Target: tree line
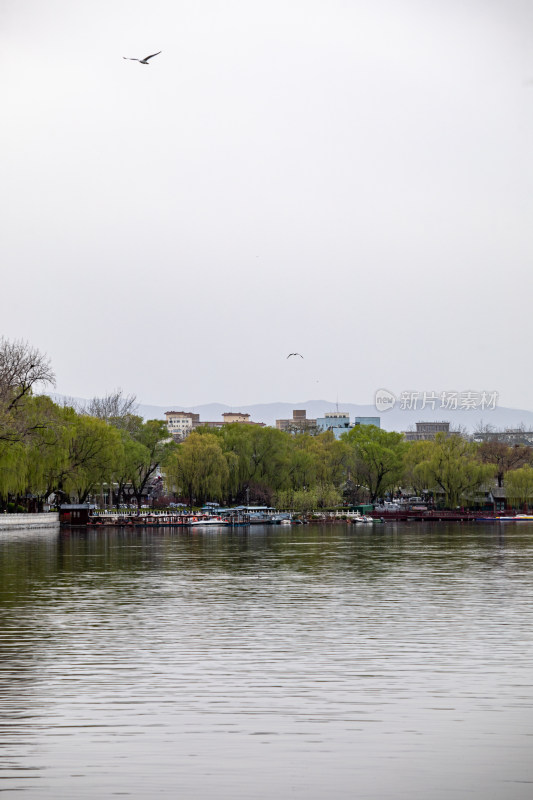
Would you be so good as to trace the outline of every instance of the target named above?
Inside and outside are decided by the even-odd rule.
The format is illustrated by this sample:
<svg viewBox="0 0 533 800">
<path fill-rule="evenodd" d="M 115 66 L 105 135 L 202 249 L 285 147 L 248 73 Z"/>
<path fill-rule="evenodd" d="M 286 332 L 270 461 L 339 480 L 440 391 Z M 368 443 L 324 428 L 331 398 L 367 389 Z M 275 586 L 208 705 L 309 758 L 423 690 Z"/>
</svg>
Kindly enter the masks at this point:
<svg viewBox="0 0 533 800">
<path fill-rule="evenodd" d="M 450 509 L 471 503 L 482 488 L 505 484 L 508 498 L 516 505 L 525 503 L 533 497 L 533 448 L 514 447 L 498 442 L 474 443 L 461 436 L 438 434 L 434 441 L 406 442 L 401 433 L 385 431 L 374 426 L 355 426 L 336 440 L 332 432 L 291 434 L 271 428 L 234 424 L 216 430 L 198 429 L 169 454 L 165 469 L 168 486 L 188 500 L 221 499 L 225 502 L 255 502 L 304 511 L 330 507 L 342 504 L 374 503 L 397 492 L 430 496 Z"/>
<path fill-rule="evenodd" d="M 141 502 L 165 458 L 169 445 L 165 423 L 157 420 L 145 421 L 135 413 L 135 398 L 126 396 L 119 390 L 103 398 L 95 398 L 84 407 L 77 407 L 73 404 L 59 404 L 36 390 L 55 385 L 55 376 L 48 359 L 35 348 L 22 341 L 9 341 L 2 338 L 0 342 L 0 510 L 41 510 L 46 499 L 52 496 L 56 505 L 73 500 L 82 503 L 92 496 L 100 494 L 103 486 L 113 493 L 113 502 Z"/>
<path fill-rule="evenodd" d="M 25 342 L 0 339 L 0 510 L 17 508 L 37 511 L 51 495 L 57 504 L 70 501 L 83 502 L 100 494 L 105 486 L 113 504 L 140 502 L 149 495 L 161 505 L 173 500 L 196 506 L 210 499 L 227 504 L 243 503 L 269 505 L 304 511 L 379 500 L 398 490 L 419 496 L 428 491 L 448 508 L 468 504 L 483 487 L 504 485 L 510 502 L 518 506 L 533 499 L 533 449 L 496 442 L 473 443 L 461 436 L 438 435 L 434 441 L 406 442 L 401 433 L 385 431 L 374 426 L 355 426 L 336 439 L 331 432 L 293 434 L 268 427 L 236 423 L 218 429 L 198 428 L 179 444 L 170 439 L 164 421 L 143 419 L 135 413 L 135 398 L 118 390 L 78 408 L 75 403 L 59 404 L 37 390 L 54 384 L 55 377 L 48 359 Z"/>
</svg>

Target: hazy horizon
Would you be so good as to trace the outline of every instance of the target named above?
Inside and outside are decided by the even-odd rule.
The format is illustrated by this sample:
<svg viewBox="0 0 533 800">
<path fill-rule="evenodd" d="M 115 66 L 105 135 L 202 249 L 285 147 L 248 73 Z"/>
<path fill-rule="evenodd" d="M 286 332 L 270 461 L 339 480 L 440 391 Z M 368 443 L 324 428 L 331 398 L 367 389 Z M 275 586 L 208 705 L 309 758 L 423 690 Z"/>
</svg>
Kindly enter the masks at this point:
<svg viewBox="0 0 533 800">
<path fill-rule="evenodd" d="M 145 419 L 165 419 L 165 411 L 189 411 L 200 413 L 201 421 L 220 421 L 225 411 L 249 413 L 253 422 L 262 422 L 273 427 L 277 419 L 291 418 L 294 409 L 305 409 L 309 418 L 323 417 L 325 413 L 337 410 L 347 412 L 352 423 L 356 416 L 376 416 L 380 418 L 380 426 L 386 430 L 406 431 L 414 429 L 418 421 L 446 421 L 450 423 L 450 431 L 466 429 L 470 433 L 483 427 L 501 430 L 523 427 L 528 430 L 533 430 L 533 410 L 507 408 L 496 405 L 494 409 L 484 410 L 477 408 L 466 409 L 459 407 L 455 410 L 426 407 L 420 402 L 417 408 L 410 409 L 402 406 L 401 397 L 389 411 L 380 412 L 374 405 L 368 404 L 345 403 L 337 405 L 334 401 L 321 399 L 307 400 L 298 400 L 293 402 L 281 401 L 269 403 L 230 405 L 214 401 L 192 406 L 177 404 L 159 405 L 147 404 L 139 399 L 135 411 Z M 85 405 L 90 398 L 70 398 L 51 393 L 52 398 L 59 402 L 74 403 L 77 407 Z"/>
<path fill-rule="evenodd" d="M 3 198 L 1 335 L 28 340 L 51 357 L 60 394 L 89 397 L 120 387 L 151 405 L 175 397 L 186 407 L 217 399 L 231 407 L 321 394 L 345 402 L 373 404 L 375 391 L 497 392 L 501 406 L 531 409 L 530 351 L 532 320 L 525 306 L 531 290 L 533 194 L 533 5 L 523 0 L 452 0 L 442 5 L 413 0 L 213 2 L 65 0 L 5 0 L 0 6 Z M 141 57 L 162 50 L 146 67 L 123 57 Z M 305 357 L 286 359 L 295 350 Z"/>
</svg>

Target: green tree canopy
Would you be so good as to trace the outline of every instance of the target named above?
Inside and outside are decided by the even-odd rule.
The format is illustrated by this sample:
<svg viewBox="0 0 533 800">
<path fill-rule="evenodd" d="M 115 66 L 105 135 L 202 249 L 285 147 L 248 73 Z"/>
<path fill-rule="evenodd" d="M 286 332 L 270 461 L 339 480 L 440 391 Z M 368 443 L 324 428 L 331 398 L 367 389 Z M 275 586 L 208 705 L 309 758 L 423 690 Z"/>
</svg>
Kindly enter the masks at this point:
<svg viewBox="0 0 533 800">
<path fill-rule="evenodd" d="M 63 435 L 45 461 L 46 465 L 45 477 L 48 493 L 55 492 L 60 501 L 74 495 L 79 502 L 85 502 L 88 496 L 97 490 L 101 484 L 110 482 L 119 459 L 122 446 L 120 433 L 100 419 L 78 414 L 71 408 L 64 408 L 62 412 L 65 425 Z"/>
<path fill-rule="evenodd" d="M 348 432 L 342 435 L 342 439 L 349 447 L 349 464 L 354 477 L 358 483 L 367 486 L 371 501 L 373 502 L 385 492 L 397 486 L 403 472 L 403 456 L 405 445 L 402 434 L 395 432 L 389 432 L 372 425 L 361 425 L 353 428 Z"/>
<path fill-rule="evenodd" d="M 176 448 L 176 444 L 169 440 L 165 423 L 160 420 L 150 420 L 144 423 L 140 417 L 130 417 L 130 430 L 129 434 L 134 442 L 141 447 L 129 448 L 128 455 L 128 470 L 127 479 L 138 504 L 140 507 L 142 496 L 150 482 L 155 476 L 158 468 L 165 462 L 171 452 Z"/>
<path fill-rule="evenodd" d="M 493 471 L 491 466 L 481 464 L 478 458 L 476 444 L 467 441 L 458 435 L 450 436 L 443 434 L 437 434 L 435 441 L 431 443 L 432 447 L 428 449 L 427 458 L 419 463 L 415 468 L 420 480 L 433 490 L 443 492 L 447 507 L 455 507 L 481 487 L 483 483 L 490 481 Z"/>
<path fill-rule="evenodd" d="M 533 468 L 528 465 L 508 472 L 505 479 L 505 486 L 508 501 L 517 506 L 523 504 L 531 504 L 533 497 Z"/>
<path fill-rule="evenodd" d="M 531 463 L 532 457 L 532 453 L 531 448 L 524 446 L 511 446 L 503 442 L 497 441 L 484 441 L 479 445 L 478 454 L 482 463 L 492 465 L 499 487 L 503 486 L 505 474 L 508 472 Z"/>
<path fill-rule="evenodd" d="M 223 452 L 218 438 L 215 434 L 192 432 L 176 449 L 169 453 L 164 465 L 168 485 L 177 493 L 187 497 L 191 507 L 196 499 L 199 504 L 209 499 L 220 499 L 225 489 L 229 476 L 228 464 Z"/>
<path fill-rule="evenodd" d="M 226 457 L 229 471 L 228 486 L 229 493 L 234 497 L 243 495 L 246 488 L 253 484 L 267 486 L 274 491 L 284 485 L 288 478 L 290 436 L 276 429 L 252 425 L 233 423 L 218 430 L 215 434 Z"/>
</svg>

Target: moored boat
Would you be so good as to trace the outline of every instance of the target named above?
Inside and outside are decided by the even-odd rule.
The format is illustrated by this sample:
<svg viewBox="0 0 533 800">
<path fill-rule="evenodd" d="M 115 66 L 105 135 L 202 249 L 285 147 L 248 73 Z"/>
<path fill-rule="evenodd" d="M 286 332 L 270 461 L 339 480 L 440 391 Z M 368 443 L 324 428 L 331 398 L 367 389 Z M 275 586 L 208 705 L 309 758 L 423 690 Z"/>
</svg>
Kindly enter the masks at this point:
<svg viewBox="0 0 533 800">
<path fill-rule="evenodd" d="M 196 518 L 194 517 L 190 520 L 188 524 L 192 527 L 196 527 L 215 526 L 219 527 L 223 526 L 226 527 L 230 526 L 230 521 L 219 516 L 209 516 L 207 517 L 200 517 Z"/>
</svg>

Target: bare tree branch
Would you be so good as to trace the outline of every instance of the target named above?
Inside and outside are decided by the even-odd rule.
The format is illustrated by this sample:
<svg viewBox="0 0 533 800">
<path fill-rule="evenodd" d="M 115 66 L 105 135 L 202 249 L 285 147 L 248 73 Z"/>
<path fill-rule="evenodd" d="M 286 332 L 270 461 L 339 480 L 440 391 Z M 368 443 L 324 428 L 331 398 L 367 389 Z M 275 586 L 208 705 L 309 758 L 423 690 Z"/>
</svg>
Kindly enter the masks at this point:
<svg viewBox="0 0 533 800">
<path fill-rule="evenodd" d="M 135 394 L 125 395 L 120 387 L 101 398 L 95 397 L 87 404 L 83 410 L 85 414 L 107 421 L 123 418 L 136 413 L 137 407 L 137 402 Z"/>
<path fill-rule="evenodd" d="M 40 384 L 50 384 L 55 385 L 55 375 L 51 367 L 49 358 L 23 340 L 10 341 L 1 336 L 0 341 L 0 403 L 8 413 L 14 409 L 24 396 L 32 392 L 33 388 Z"/>
</svg>

